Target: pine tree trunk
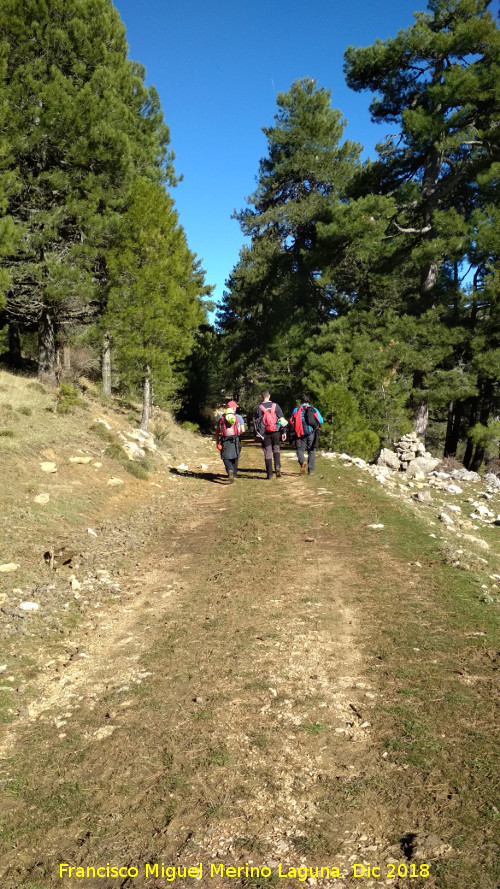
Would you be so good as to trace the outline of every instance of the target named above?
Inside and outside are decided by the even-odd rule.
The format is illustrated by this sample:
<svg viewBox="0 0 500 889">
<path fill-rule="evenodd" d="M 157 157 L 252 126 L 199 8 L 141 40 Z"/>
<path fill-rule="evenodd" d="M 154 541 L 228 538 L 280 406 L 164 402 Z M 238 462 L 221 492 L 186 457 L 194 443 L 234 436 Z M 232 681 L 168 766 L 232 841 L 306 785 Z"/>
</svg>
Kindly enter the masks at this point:
<svg viewBox="0 0 500 889">
<path fill-rule="evenodd" d="M 493 408 L 493 394 L 494 390 L 491 380 L 484 380 L 481 387 L 482 392 L 481 403 L 481 408 L 479 417 L 479 421 L 483 426 L 487 427 Z M 483 444 L 477 444 L 472 458 L 470 467 L 471 471 L 478 472 L 485 458 L 487 447 Z"/>
<path fill-rule="evenodd" d="M 460 402 L 457 405 L 451 400 L 448 410 L 448 419 L 444 451 L 444 457 L 456 457 L 459 442 L 461 418 L 462 418 L 463 406 Z"/>
<path fill-rule="evenodd" d="M 483 462 L 485 455 L 485 446 L 477 444 L 475 449 L 473 457 L 470 463 L 470 471 L 478 472 Z"/>
<path fill-rule="evenodd" d="M 150 416 L 151 396 L 151 389 L 150 366 L 147 364 L 144 374 L 142 388 L 143 390 L 142 405 L 141 430 L 147 431 Z"/>
<path fill-rule="evenodd" d="M 103 339 L 101 361 L 102 385 L 102 392 L 105 397 L 111 397 L 111 353 L 110 336 L 108 332 L 105 332 Z"/>
<path fill-rule="evenodd" d="M 470 438 L 467 441 L 466 449 L 464 454 L 463 463 L 466 469 L 470 470 L 471 463 L 474 450 L 474 445 Z"/>
<path fill-rule="evenodd" d="M 418 437 L 425 441 L 425 439 L 428 423 L 429 414 L 427 401 L 426 403 L 420 395 L 419 400 L 413 399 L 413 408 L 414 430 Z M 413 377 L 413 389 L 421 389 L 423 382 L 423 371 L 415 371 Z"/>
<path fill-rule="evenodd" d="M 69 372 L 71 369 L 71 349 L 69 343 L 64 343 L 61 348 L 62 366 L 63 370 Z"/>
<path fill-rule="evenodd" d="M 19 325 L 17 321 L 10 321 L 8 329 L 8 359 L 9 363 L 12 367 L 19 368 L 22 363 L 21 346 L 20 342 Z"/>
<path fill-rule="evenodd" d="M 422 401 L 414 410 L 414 430 L 419 439 L 425 440 L 429 416 L 428 405 Z"/>
<path fill-rule="evenodd" d="M 421 269 L 420 280 L 420 292 L 421 296 L 424 296 L 430 292 L 434 287 L 436 283 L 438 267 L 436 262 L 429 263 Z"/>
<path fill-rule="evenodd" d="M 469 471 L 471 466 L 474 449 L 474 442 L 468 437 L 463 462 L 464 465 Z M 476 424 L 478 415 L 478 408 L 479 398 L 475 398 L 472 403 L 471 408 L 467 422 L 467 428 L 471 428 Z"/>
<path fill-rule="evenodd" d="M 62 362 L 61 347 L 56 342 L 55 361 L 55 377 L 57 386 L 59 386 L 61 381 L 62 371 Z"/>
<path fill-rule="evenodd" d="M 43 308 L 38 324 L 38 378 L 50 384 L 55 384 L 56 380 L 55 372 L 56 354 L 56 348 L 55 325 L 53 316 L 48 308 Z"/>
</svg>

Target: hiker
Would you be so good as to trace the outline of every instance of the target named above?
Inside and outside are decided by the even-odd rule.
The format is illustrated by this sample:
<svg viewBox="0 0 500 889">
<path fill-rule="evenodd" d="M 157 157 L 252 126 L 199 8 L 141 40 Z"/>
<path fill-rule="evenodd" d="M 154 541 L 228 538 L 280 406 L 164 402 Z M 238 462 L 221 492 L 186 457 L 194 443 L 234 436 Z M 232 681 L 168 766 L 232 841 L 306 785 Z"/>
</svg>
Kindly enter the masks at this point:
<svg viewBox="0 0 500 889">
<path fill-rule="evenodd" d="M 301 406 L 295 408 L 290 418 L 289 423 L 294 435 L 297 456 L 300 467 L 300 475 L 305 474 L 306 470 L 309 475 L 314 474 L 315 462 L 315 448 L 318 442 L 320 429 L 323 419 L 318 409 L 310 404 L 308 395 L 303 394 Z M 307 451 L 307 464 L 304 458 Z"/>
<path fill-rule="evenodd" d="M 216 429 L 216 441 L 217 447 L 220 452 L 228 477 L 229 483 L 232 484 L 237 477 L 238 462 L 241 449 L 241 443 L 240 436 L 244 429 L 244 425 L 242 417 L 236 413 L 238 406 L 236 402 L 232 399 L 227 399 L 225 409 L 218 419 Z"/>
<path fill-rule="evenodd" d="M 280 451 L 280 440 L 284 441 L 286 437 L 285 428 L 287 424 L 280 406 L 271 400 L 269 391 L 265 390 L 261 394 L 261 401 L 255 410 L 253 422 L 255 437 L 260 440 L 263 448 L 267 478 L 269 481 L 273 476 L 273 459 L 276 478 L 281 478 Z"/>
</svg>

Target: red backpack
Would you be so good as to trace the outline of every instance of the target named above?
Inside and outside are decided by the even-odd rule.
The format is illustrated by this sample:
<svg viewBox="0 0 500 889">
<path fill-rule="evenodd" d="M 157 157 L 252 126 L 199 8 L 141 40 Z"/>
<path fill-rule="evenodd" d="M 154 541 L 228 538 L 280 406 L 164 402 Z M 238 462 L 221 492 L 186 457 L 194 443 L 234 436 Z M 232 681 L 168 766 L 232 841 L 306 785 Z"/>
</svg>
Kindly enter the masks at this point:
<svg viewBox="0 0 500 889">
<path fill-rule="evenodd" d="M 262 412 L 262 419 L 264 426 L 265 432 L 270 433 L 276 431 L 278 426 L 278 420 L 276 412 L 276 404 L 272 403 L 270 408 L 265 408 L 261 403 L 260 407 Z"/>
</svg>

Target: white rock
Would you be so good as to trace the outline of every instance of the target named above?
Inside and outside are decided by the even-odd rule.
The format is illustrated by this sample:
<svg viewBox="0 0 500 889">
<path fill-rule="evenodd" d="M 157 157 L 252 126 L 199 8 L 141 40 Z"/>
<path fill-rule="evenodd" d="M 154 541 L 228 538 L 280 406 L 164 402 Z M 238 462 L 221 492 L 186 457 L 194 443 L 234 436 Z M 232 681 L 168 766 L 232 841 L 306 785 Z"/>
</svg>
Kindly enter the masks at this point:
<svg viewBox="0 0 500 889">
<path fill-rule="evenodd" d="M 500 491 L 500 480 L 497 476 L 492 473 L 486 473 L 484 477 L 484 481 L 488 484 L 489 488 L 494 492 Z"/>
<path fill-rule="evenodd" d="M 449 493 L 455 494 L 459 494 L 463 493 L 463 490 L 459 486 L 454 484 L 451 484 L 446 486 L 444 490 L 445 490 Z"/>
<path fill-rule="evenodd" d="M 126 442 L 123 446 L 123 448 L 130 460 L 138 459 L 142 458 L 146 456 L 146 452 L 144 448 L 140 447 L 136 442 Z"/>
<path fill-rule="evenodd" d="M 69 458 L 69 462 L 76 464 L 87 464 L 91 462 L 93 458 L 90 456 L 74 456 L 76 457 L 71 457 Z"/>
<path fill-rule="evenodd" d="M 183 463 L 182 463 L 178 465 L 177 464 L 176 470 L 184 472 L 189 470 L 189 466 Z"/>
<path fill-rule="evenodd" d="M 387 483 L 387 478 L 386 476 L 381 474 L 382 473 L 378 473 L 375 477 L 375 478 L 379 483 L 383 484 Z"/>
<path fill-rule="evenodd" d="M 107 485 L 110 486 L 116 486 L 123 485 L 124 481 L 121 479 L 117 477 L 112 477 L 107 481 Z"/>
<path fill-rule="evenodd" d="M 14 563 L 10 562 L 12 563 L 7 563 L 0 565 L 0 572 L 5 573 L 10 573 L 18 569 L 21 565 Z"/>
<path fill-rule="evenodd" d="M 207 471 L 209 467 L 208 466 L 207 464 L 203 463 L 200 464 L 200 469 L 203 471 Z"/>
<path fill-rule="evenodd" d="M 53 473 L 57 472 L 57 466 L 54 462 L 50 462 L 46 461 L 41 463 L 40 466 L 43 472 L 49 473 Z"/>
<path fill-rule="evenodd" d="M 102 467 L 102 463 L 97 461 L 98 462 L 93 462 L 92 465 L 96 468 L 100 468 Z"/>
<path fill-rule="evenodd" d="M 35 611 L 39 610 L 40 606 L 38 603 L 29 601 L 24 601 L 19 604 L 19 608 L 24 611 Z"/>
<path fill-rule="evenodd" d="M 108 725 L 100 728 L 94 732 L 94 738 L 97 740 L 101 740 L 105 739 L 109 737 L 115 732 L 116 726 Z"/>
<path fill-rule="evenodd" d="M 43 505 L 49 502 L 51 496 L 47 493 L 41 493 L 34 498 L 34 502 L 38 504 Z"/>
<path fill-rule="evenodd" d="M 480 516 L 489 518 L 493 518 L 496 516 L 495 515 L 489 508 L 484 505 L 477 505 L 476 510 L 476 511 Z"/>
<path fill-rule="evenodd" d="M 153 452 L 157 450 L 153 435 L 141 429 L 138 429 L 131 432 L 125 432 L 126 436 L 141 444 L 142 448 Z"/>
<path fill-rule="evenodd" d="M 96 537 L 98 536 L 97 534 L 93 529 L 89 528 L 87 530 L 89 534 Z"/>
<path fill-rule="evenodd" d="M 458 513 L 461 512 L 461 507 L 457 505 L 450 504 L 446 504 L 446 509 L 449 511 L 453 511 Z"/>
<path fill-rule="evenodd" d="M 440 461 L 436 458 L 416 457 L 409 465 L 406 471 L 407 477 L 410 478 L 418 475 L 420 476 L 428 474 L 434 470 Z"/>
<path fill-rule="evenodd" d="M 460 481 L 477 482 L 481 480 L 480 476 L 475 472 L 469 471 L 464 468 L 460 469 L 456 469 L 451 471 L 451 477 L 459 480 Z"/>
<path fill-rule="evenodd" d="M 398 471 L 400 467 L 400 462 L 398 456 L 391 450 L 387 448 L 383 448 L 376 462 L 378 467 L 386 467 Z"/>
<path fill-rule="evenodd" d="M 446 513 L 442 512 L 443 513 L 440 513 L 438 517 L 440 521 L 447 525 L 453 525 L 454 523 L 452 519 Z"/>
<path fill-rule="evenodd" d="M 107 430 L 111 430 L 112 428 L 111 426 L 108 422 L 101 418 L 97 418 L 97 420 L 96 422 L 103 424 Z"/>
<path fill-rule="evenodd" d="M 371 524 L 367 526 L 367 528 L 376 530 L 383 529 L 385 525 L 381 524 Z"/>
</svg>

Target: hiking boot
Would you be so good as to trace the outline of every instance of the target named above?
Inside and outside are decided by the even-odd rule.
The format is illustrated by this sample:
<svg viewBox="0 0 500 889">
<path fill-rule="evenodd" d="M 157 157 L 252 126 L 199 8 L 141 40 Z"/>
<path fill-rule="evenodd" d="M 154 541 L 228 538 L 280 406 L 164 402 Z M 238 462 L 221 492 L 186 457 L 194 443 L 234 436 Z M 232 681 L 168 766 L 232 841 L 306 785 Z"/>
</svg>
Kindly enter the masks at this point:
<svg viewBox="0 0 500 889">
<path fill-rule="evenodd" d="M 265 460 L 266 471 L 268 480 L 272 479 L 273 475 L 272 461 L 270 460 Z"/>
<path fill-rule="evenodd" d="M 280 468 L 276 468 L 275 472 L 276 478 L 281 478 L 281 472 Z"/>
<path fill-rule="evenodd" d="M 307 467 L 307 465 L 304 461 L 304 463 L 300 464 L 300 474 L 302 475 L 306 473 Z"/>
<path fill-rule="evenodd" d="M 228 480 L 229 484 L 235 483 L 234 482 L 235 480 L 233 472 L 231 471 L 232 470 L 228 471 Z"/>
</svg>

